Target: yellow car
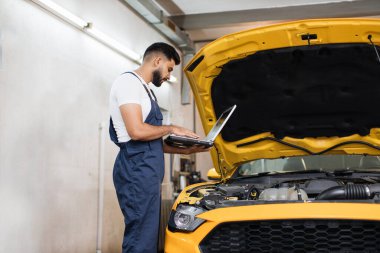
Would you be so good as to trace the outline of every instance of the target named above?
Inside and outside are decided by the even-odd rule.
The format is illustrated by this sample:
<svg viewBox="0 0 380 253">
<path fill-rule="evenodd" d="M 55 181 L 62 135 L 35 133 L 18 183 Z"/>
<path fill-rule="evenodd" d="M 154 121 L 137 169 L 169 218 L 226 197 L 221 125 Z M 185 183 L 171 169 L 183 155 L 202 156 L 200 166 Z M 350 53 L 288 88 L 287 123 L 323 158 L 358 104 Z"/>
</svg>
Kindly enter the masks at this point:
<svg viewBox="0 0 380 253">
<path fill-rule="evenodd" d="M 211 153 L 218 181 L 189 186 L 180 194 L 173 207 L 166 233 L 165 252 L 173 253 L 283 252 L 380 252 L 380 23 L 380 19 L 325 19 L 298 21 L 254 29 L 225 36 L 209 44 L 199 51 L 184 69 L 194 94 L 205 132 L 209 132 L 219 115 L 227 108 L 236 103 L 237 108 L 214 143 Z"/>
</svg>

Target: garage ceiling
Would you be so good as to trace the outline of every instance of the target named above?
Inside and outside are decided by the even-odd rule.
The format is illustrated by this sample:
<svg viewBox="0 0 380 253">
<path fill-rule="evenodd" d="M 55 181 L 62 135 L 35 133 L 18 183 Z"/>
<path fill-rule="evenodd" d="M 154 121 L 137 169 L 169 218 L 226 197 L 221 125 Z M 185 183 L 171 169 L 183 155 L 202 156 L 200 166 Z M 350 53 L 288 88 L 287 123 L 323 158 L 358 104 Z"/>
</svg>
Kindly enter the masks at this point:
<svg viewBox="0 0 380 253">
<path fill-rule="evenodd" d="M 191 47 L 191 42 L 208 42 L 226 34 L 268 24 L 280 22 L 286 20 L 313 18 L 340 17 L 349 17 L 380 16 L 380 0 L 271 0 L 159 0 L 120 0 L 163 33 L 178 45 L 179 40 Z M 173 32 L 177 36 L 181 37 L 181 40 L 173 39 Z M 168 27 L 172 34 L 165 34 Z M 190 39 L 186 42 L 186 36 Z M 163 32 L 161 28 L 165 25 Z M 152 15 L 157 19 L 153 20 Z"/>
</svg>

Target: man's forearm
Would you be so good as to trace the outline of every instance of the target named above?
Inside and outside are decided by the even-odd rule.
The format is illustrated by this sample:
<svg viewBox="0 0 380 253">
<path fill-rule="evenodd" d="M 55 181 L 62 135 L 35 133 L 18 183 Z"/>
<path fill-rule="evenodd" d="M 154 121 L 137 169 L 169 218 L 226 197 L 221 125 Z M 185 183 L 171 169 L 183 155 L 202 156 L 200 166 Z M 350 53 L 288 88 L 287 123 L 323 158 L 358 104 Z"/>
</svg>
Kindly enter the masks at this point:
<svg viewBox="0 0 380 253">
<path fill-rule="evenodd" d="M 143 123 L 138 129 L 133 129 L 135 130 L 128 134 L 132 137 L 131 138 L 135 140 L 148 141 L 160 138 L 171 133 L 172 133 L 172 126 L 164 125 L 160 126 L 156 126 L 145 123 Z"/>
<path fill-rule="evenodd" d="M 129 136 L 134 140 L 148 141 L 160 138 L 168 134 L 172 133 L 178 135 L 194 138 L 200 137 L 193 132 L 189 130 L 182 127 L 172 125 L 170 126 L 156 126 L 148 124 L 143 122 L 141 110 L 141 105 L 132 103 L 130 104 L 125 104 L 120 106 L 120 111 L 127 131 Z"/>
</svg>

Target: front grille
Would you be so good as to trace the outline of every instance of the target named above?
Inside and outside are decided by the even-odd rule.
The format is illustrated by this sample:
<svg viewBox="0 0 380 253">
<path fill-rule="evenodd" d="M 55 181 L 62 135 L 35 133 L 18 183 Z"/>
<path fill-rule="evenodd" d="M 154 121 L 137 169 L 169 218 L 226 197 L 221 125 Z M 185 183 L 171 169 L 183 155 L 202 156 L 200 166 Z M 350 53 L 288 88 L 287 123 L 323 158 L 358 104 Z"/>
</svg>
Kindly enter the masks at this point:
<svg viewBox="0 0 380 253">
<path fill-rule="evenodd" d="M 202 253 L 257 252 L 359 252 L 380 252 L 380 222 L 371 221 L 343 220 L 269 220 L 265 221 L 254 221 L 244 222 L 222 223 L 212 230 L 201 242 L 200 247 Z"/>
</svg>

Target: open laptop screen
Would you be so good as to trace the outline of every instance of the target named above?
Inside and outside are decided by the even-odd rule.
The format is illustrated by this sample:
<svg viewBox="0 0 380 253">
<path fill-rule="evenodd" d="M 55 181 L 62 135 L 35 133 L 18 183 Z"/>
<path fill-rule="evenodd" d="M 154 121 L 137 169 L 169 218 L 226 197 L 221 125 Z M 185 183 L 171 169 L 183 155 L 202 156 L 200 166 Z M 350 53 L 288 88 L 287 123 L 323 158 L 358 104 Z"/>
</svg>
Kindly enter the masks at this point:
<svg viewBox="0 0 380 253">
<path fill-rule="evenodd" d="M 229 118 L 232 114 L 236 107 L 236 105 L 234 105 L 226 110 L 222 113 L 217 121 L 213 127 L 210 131 L 205 139 L 205 140 L 210 141 L 214 141 L 217 136 L 220 132 Z"/>
<path fill-rule="evenodd" d="M 221 131 L 224 126 L 235 109 L 237 105 L 234 105 L 226 110 L 221 114 L 211 130 L 205 139 L 201 140 L 199 139 L 191 138 L 184 136 L 179 136 L 171 134 L 164 140 L 167 145 L 183 148 L 186 148 L 195 145 L 207 147 L 212 147 L 217 136 Z"/>
</svg>

